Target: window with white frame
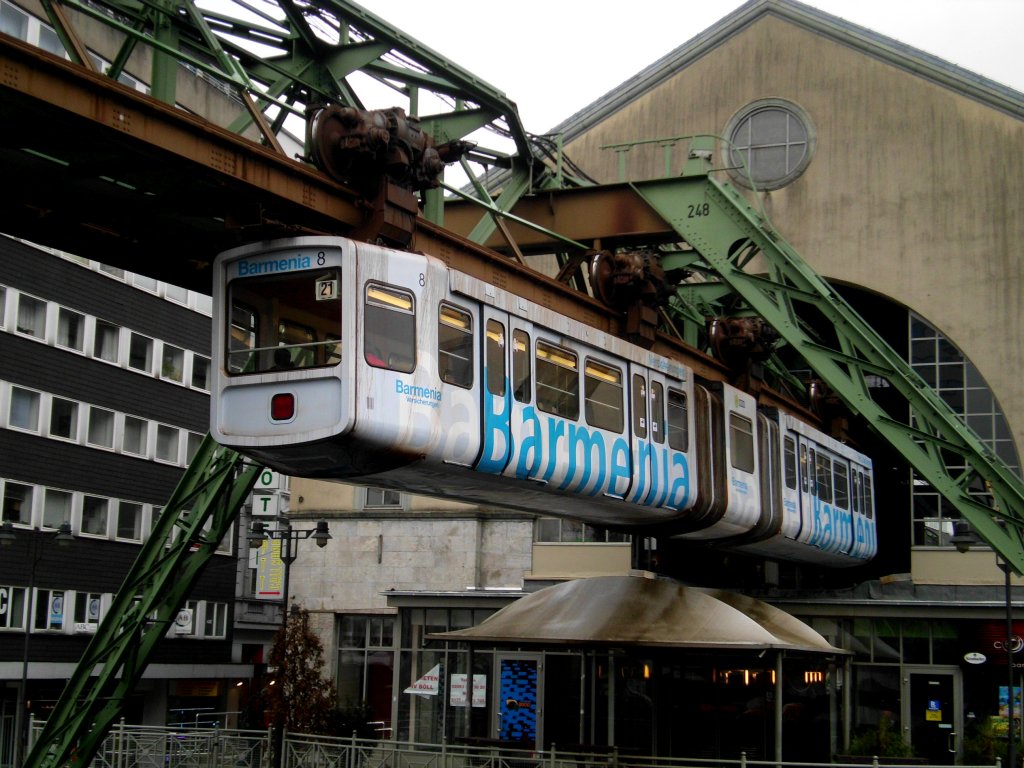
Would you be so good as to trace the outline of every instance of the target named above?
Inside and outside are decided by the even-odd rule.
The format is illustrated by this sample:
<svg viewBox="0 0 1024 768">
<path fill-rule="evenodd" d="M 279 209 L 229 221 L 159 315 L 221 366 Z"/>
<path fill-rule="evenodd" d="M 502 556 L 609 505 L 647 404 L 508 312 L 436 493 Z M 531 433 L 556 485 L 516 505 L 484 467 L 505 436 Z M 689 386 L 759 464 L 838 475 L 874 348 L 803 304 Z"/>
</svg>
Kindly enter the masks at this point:
<svg viewBox="0 0 1024 768">
<path fill-rule="evenodd" d="M 41 398 L 39 393 L 16 386 L 12 386 L 9 413 L 8 426 L 34 432 L 39 432 L 39 419 Z"/>
<path fill-rule="evenodd" d="M 84 351 L 85 335 L 85 319 L 84 315 L 61 306 L 58 311 L 57 336 L 56 341 L 57 345 L 79 352 Z"/>
<path fill-rule="evenodd" d="M 203 637 L 213 639 L 226 637 L 227 633 L 228 603 L 210 602 L 206 602 L 205 607 L 204 628 Z"/>
<path fill-rule="evenodd" d="M 141 541 L 143 528 L 143 508 L 141 504 L 123 500 L 118 503 L 116 535 L 117 538 L 132 541 Z"/>
<path fill-rule="evenodd" d="M 130 332 L 128 366 L 133 369 L 147 373 L 152 373 L 153 363 L 153 350 L 154 344 L 153 340 L 134 332 Z"/>
<path fill-rule="evenodd" d="M 93 357 L 109 362 L 117 363 L 119 358 L 120 327 L 111 323 L 97 319 L 95 323 L 93 346 Z"/>
<path fill-rule="evenodd" d="M 143 275 L 137 274 L 133 274 L 132 283 L 138 288 L 145 290 L 149 292 L 156 293 L 158 288 L 158 283 L 156 279 Z"/>
<path fill-rule="evenodd" d="M 72 514 L 72 505 L 73 497 L 70 492 L 47 488 L 43 497 L 43 513 L 42 526 L 48 528 L 57 529 L 64 523 L 70 523 Z"/>
<path fill-rule="evenodd" d="M 35 608 L 33 624 L 33 631 L 63 631 L 65 621 L 65 590 L 35 589 Z"/>
<path fill-rule="evenodd" d="M 26 294 L 20 294 L 18 298 L 18 304 L 16 330 L 20 333 L 40 339 L 45 339 L 47 303 Z"/>
<path fill-rule="evenodd" d="M 95 406 L 90 406 L 87 433 L 87 443 L 94 446 L 113 449 L 114 445 L 114 438 L 115 416 L 114 412 Z"/>
<path fill-rule="evenodd" d="M 55 55 L 63 57 L 65 54 L 65 49 L 57 33 L 47 26 L 41 24 L 39 28 L 39 47 Z"/>
<path fill-rule="evenodd" d="M 403 505 L 401 493 L 393 490 L 380 488 L 365 488 L 365 495 L 364 508 L 368 509 L 373 508 L 402 508 Z"/>
<path fill-rule="evenodd" d="M 179 383 L 183 383 L 184 379 L 185 350 L 169 344 L 165 343 L 162 346 L 162 357 L 160 374 L 162 378 Z"/>
<path fill-rule="evenodd" d="M 83 535 L 107 536 L 110 513 L 110 499 L 86 494 L 83 498 L 82 513 L 80 530 Z"/>
<path fill-rule="evenodd" d="M 72 440 L 78 440 L 78 403 L 55 396 L 51 400 L 49 433 L 51 437 Z"/>
<path fill-rule="evenodd" d="M 32 525 L 32 510 L 33 486 L 6 480 L 4 484 L 2 515 L 1 522 L 9 521 L 13 524 Z"/>
<path fill-rule="evenodd" d="M 186 458 L 185 463 L 190 464 L 194 458 L 203 440 L 203 436 L 197 433 L 188 432 L 187 435 Z"/>
<path fill-rule="evenodd" d="M 538 542 L 559 543 L 619 543 L 631 541 L 630 534 L 613 532 L 574 520 L 566 520 L 558 518 L 541 517 L 536 520 L 534 530 L 534 540 Z"/>
<path fill-rule="evenodd" d="M 102 618 L 102 593 L 77 592 L 74 597 L 74 617 L 75 631 L 94 631 Z"/>
<path fill-rule="evenodd" d="M 102 272 L 113 277 L 121 280 L 125 280 L 125 270 L 120 268 L 104 264 L 99 264 L 98 268 Z"/>
<path fill-rule="evenodd" d="M 29 16 L 8 3 L 0 3 L 0 31 L 13 37 L 23 40 L 27 40 Z"/>
<path fill-rule="evenodd" d="M 136 417 L 126 415 L 124 419 L 124 424 L 122 444 L 122 450 L 126 453 L 145 456 L 146 454 L 148 441 L 148 429 L 149 425 L 147 421 Z"/>
<path fill-rule="evenodd" d="M 189 293 L 187 289 L 177 286 L 169 284 L 165 284 L 164 294 L 166 298 L 176 303 L 182 304 L 187 306 Z"/>
<path fill-rule="evenodd" d="M 158 424 L 156 430 L 156 444 L 155 459 L 176 464 L 179 460 L 180 431 L 176 428 L 161 424 Z"/>
<path fill-rule="evenodd" d="M 193 388 L 208 392 L 210 391 L 210 359 L 204 356 L 197 354 L 193 354 L 192 361 L 191 384 Z"/>
<path fill-rule="evenodd" d="M 0 585 L 0 631 L 7 630 L 24 630 L 26 623 L 26 587 Z"/>
</svg>

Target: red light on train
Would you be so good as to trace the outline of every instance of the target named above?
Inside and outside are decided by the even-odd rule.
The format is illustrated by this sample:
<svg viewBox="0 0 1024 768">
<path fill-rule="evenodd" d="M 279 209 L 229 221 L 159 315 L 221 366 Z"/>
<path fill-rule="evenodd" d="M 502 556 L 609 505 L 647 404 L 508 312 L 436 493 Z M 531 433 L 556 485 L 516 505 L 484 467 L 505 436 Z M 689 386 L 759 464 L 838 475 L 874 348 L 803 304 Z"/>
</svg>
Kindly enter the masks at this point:
<svg viewBox="0 0 1024 768">
<path fill-rule="evenodd" d="M 272 396 L 270 408 L 270 416 L 273 421 L 286 421 L 292 419 L 295 414 L 295 398 L 293 393 L 280 393 Z"/>
</svg>

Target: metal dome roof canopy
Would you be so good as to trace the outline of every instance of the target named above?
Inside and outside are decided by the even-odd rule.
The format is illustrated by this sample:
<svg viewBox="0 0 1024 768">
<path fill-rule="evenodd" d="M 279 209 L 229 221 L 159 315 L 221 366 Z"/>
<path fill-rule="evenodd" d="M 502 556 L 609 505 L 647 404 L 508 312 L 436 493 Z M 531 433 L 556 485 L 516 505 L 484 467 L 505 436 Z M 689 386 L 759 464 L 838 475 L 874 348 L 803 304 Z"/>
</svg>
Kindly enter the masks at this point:
<svg viewBox="0 0 1024 768">
<path fill-rule="evenodd" d="M 628 576 L 608 576 L 575 580 L 552 586 L 528 595 L 495 613 L 476 627 L 428 635 L 432 639 L 473 643 L 493 643 L 666 647 L 697 649 L 759 650 L 772 649 L 831 654 L 847 654 L 801 621 L 762 601 L 729 592 L 689 587 L 671 580 Z"/>
</svg>

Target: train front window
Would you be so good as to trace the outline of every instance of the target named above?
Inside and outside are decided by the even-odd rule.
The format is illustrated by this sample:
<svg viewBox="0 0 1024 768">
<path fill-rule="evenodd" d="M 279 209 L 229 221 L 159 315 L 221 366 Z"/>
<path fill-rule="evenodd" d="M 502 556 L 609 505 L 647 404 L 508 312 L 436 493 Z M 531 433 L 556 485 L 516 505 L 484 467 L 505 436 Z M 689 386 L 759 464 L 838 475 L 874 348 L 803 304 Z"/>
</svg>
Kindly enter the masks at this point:
<svg viewBox="0 0 1024 768">
<path fill-rule="evenodd" d="M 233 375 L 332 366 L 341 361 L 341 325 L 340 274 L 335 268 L 320 272 L 304 272 L 235 279 L 229 286 L 230 320 L 227 336 L 227 371 Z"/>
</svg>

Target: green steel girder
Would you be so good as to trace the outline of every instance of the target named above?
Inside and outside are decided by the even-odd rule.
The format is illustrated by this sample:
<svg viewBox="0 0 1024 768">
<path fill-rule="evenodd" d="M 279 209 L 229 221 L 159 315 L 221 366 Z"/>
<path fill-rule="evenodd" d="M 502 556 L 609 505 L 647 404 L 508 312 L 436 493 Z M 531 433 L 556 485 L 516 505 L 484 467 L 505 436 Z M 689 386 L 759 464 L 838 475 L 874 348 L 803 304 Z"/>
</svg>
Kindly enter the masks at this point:
<svg viewBox="0 0 1024 768">
<path fill-rule="evenodd" d="M 1024 485 L 886 342 L 779 236 L 735 189 L 710 177 L 706 170 L 691 166 L 683 177 L 632 183 L 635 190 L 688 243 L 697 250 L 720 279 L 778 332 L 853 412 L 862 416 L 870 427 L 900 453 L 921 476 L 945 497 L 1015 572 L 1024 574 Z M 892 417 L 872 396 L 866 375 L 880 377 L 907 402 L 911 415 L 910 426 Z M 678 266 L 670 254 L 661 260 L 667 271 Z M 805 321 L 821 333 L 813 338 Z"/>
<path fill-rule="evenodd" d="M 245 463 L 241 456 L 217 444 L 208 434 L 172 495 L 104 619 L 63 692 L 40 735 L 25 760 L 25 768 L 74 764 L 88 765 L 114 722 L 119 717 L 124 701 L 137 684 L 158 642 L 164 637 L 205 566 L 230 528 L 255 482 L 261 467 Z"/>
</svg>

